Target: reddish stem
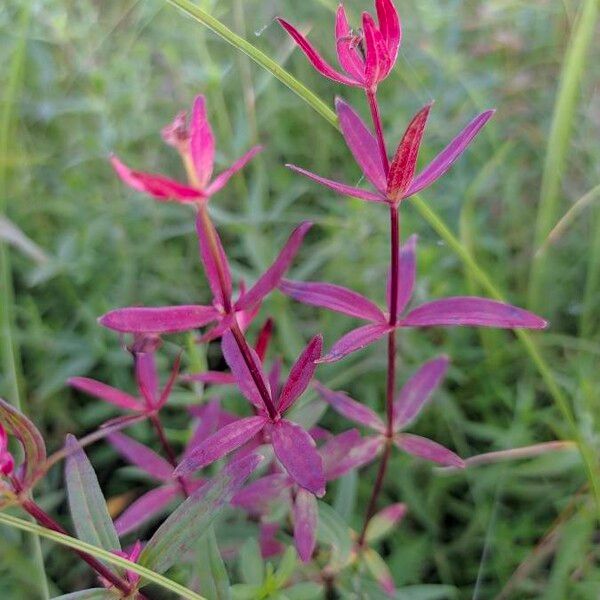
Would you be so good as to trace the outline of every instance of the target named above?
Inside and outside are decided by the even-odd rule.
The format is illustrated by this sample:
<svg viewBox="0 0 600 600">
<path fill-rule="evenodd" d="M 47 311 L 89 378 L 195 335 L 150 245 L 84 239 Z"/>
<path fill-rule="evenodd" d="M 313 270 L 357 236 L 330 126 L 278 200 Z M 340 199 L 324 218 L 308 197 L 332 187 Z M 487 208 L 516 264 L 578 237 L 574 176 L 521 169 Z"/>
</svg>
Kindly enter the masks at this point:
<svg viewBox="0 0 600 600">
<path fill-rule="evenodd" d="M 218 248 L 214 226 L 204 205 L 200 205 L 199 210 L 200 218 L 202 219 L 208 233 L 209 248 L 217 269 L 218 276 L 222 294 L 224 301 L 224 310 L 232 317 L 232 323 L 230 329 L 235 339 L 244 361 L 259 392 L 271 419 L 275 419 L 278 413 L 270 394 L 263 380 L 260 376 L 257 366 L 254 361 L 248 344 L 237 322 L 230 298 L 228 296 L 225 285 L 224 269 Z"/>
<path fill-rule="evenodd" d="M 159 439 L 161 445 L 165 453 L 170 464 L 175 468 L 176 468 L 178 464 L 176 455 L 167 437 L 159 417 L 157 414 L 151 414 L 150 419 Z M 183 477 L 177 477 L 176 479 L 181 489 L 181 491 L 184 497 L 188 497 L 190 494 L 185 481 Z"/>
<path fill-rule="evenodd" d="M 234 316 L 230 328 L 247 367 L 264 403 L 270 418 L 275 419 L 278 413 L 270 394 L 259 372 L 251 353 L 250 348 Z"/>
<path fill-rule="evenodd" d="M 366 94 L 367 98 L 376 135 L 380 153 L 386 177 L 387 177 L 389 170 L 389 161 L 386 148 L 378 102 L 376 96 L 376 89 L 367 89 Z"/>
<path fill-rule="evenodd" d="M 126 596 L 130 595 L 133 589 L 130 585 L 115 574 L 94 557 L 84 552 L 75 549 L 71 549 L 83 560 L 103 578 L 108 581 L 122 592 Z M 26 511 L 42 526 L 46 528 L 65 535 L 69 535 L 67 531 L 57 523 L 34 502 L 26 498 L 21 504 L 22 508 Z"/>
<path fill-rule="evenodd" d="M 386 412 L 387 420 L 385 437 L 386 441 L 376 480 L 367 508 L 358 544 L 360 546 L 364 545 L 367 527 L 376 510 L 378 498 L 382 489 L 392 448 L 393 430 L 393 404 L 395 388 L 396 370 L 396 327 L 388 333 L 388 349 L 386 395 Z M 396 326 L 398 318 L 398 292 L 399 284 L 398 275 L 400 244 L 399 217 L 398 205 L 390 203 L 390 268 L 391 272 L 389 325 Z M 386 172 L 389 168 L 377 102 L 374 92 L 367 92 L 367 94 L 379 145 Z"/>
</svg>

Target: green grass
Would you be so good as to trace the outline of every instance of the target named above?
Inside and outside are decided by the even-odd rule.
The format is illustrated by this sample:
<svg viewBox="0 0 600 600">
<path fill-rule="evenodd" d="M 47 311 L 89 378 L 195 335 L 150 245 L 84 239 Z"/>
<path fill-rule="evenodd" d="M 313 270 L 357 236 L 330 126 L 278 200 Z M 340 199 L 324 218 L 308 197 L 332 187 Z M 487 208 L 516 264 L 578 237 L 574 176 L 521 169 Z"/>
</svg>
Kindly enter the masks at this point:
<svg viewBox="0 0 600 600">
<path fill-rule="evenodd" d="M 213 201 L 213 208 L 237 275 L 252 280 L 299 219 L 316 221 L 293 276 L 318 278 L 353 287 L 382 302 L 387 250 L 386 212 L 359 202 L 338 198 L 285 170 L 287 160 L 341 180 L 358 181 L 358 172 L 335 129 L 296 95 L 204 27 L 161 0 L 114 2 L 32 0 L 32 17 L 23 43 L 18 96 L 11 98 L 11 67 L 20 48 L 20 3 L 12 0 L 1 13 L 0 112 L 13 108 L 0 156 L 5 214 L 50 257 L 37 263 L 13 246 L 9 251 L 16 299 L 3 307 L 15 316 L 10 332 L 22 356 L 22 404 L 47 435 L 50 450 L 59 447 L 67 431 L 83 434 L 114 413 L 68 391 L 66 377 L 85 373 L 131 390 L 127 358 L 116 337 L 97 327 L 96 316 L 117 305 L 191 302 L 208 298 L 188 212 L 172 205 L 158 205 L 117 183 L 105 160 L 113 149 L 132 165 L 182 176 L 175 154 L 162 144 L 157 131 L 200 90 L 206 94 L 218 142 L 220 168 L 258 139 L 267 146 L 259 160 Z M 404 43 L 396 71 L 380 90 L 384 123 L 391 146 L 400 136 L 408 119 L 423 102 L 436 98 L 422 159 L 430 158 L 478 110 L 494 105 L 499 112 L 476 144 L 442 181 L 404 208 L 402 230 L 420 233 L 418 299 L 476 291 L 527 306 L 534 255 L 543 239 L 533 235 L 543 213 L 545 231 L 598 184 L 600 157 L 594 87 L 600 74 L 597 46 L 587 48 L 585 68 L 569 66 L 577 28 L 578 11 L 594 2 L 524 3 L 513 0 L 455 3 L 410 0 L 399 4 L 404 23 Z M 398 455 L 392 460 L 384 501 L 407 501 L 410 515 L 383 550 L 399 585 L 438 584 L 454 587 L 458 598 L 495 598 L 507 587 L 506 598 L 596 598 L 599 574 L 593 537 L 597 523 L 583 463 L 575 451 L 530 460 L 476 468 L 463 474 L 443 475 Z M 464 456 L 560 438 L 577 440 L 585 450 L 590 473 L 596 470 L 600 422 L 599 384 L 600 212 L 592 206 L 574 217 L 558 238 L 540 252 L 543 277 L 537 280 L 537 310 L 552 321 L 550 331 L 519 341 L 513 334 L 459 330 L 404 333 L 400 338 L 401 382 L 418 363 L 443 350 L 451 355 L 453 365 L 444 390 L 414 429 L 452 446 Z M 271 19 L 277 14 L 311 27 L 310 38 L 332 58 L 333 2 L 199 2 L 214 30 L 216 18 L 282 66 L 323 101 L 321 116 L 339 92 L 366 112 L 360 94 L 319 78 Z M 278 320 L 276 347 L 289 361 L 309 334 L 323 330 L 327 344 L 349 329 L 353 321 L 302 307 L 275 294 L 263 308 Z M 381 346 L 318 372 L 376 408 L 383 404 L 385 361 Z M 3 527 L 0 549 L 0 597 L 20 598 L 29 587 L 29 555 L 14 532 Z M 42 542 L 52 594 L 94 584 L 90 575 L 64 549 Z M 107 446 L 100 443 L 89 451 L 108 498 L 147 486 L 124 469 Z M 61 472 L 56 468 L 38 491 L 39 502 L 66 522 Z M 368 471 L 358 479 L 358 508 L 366 501 L 374 472 Z M 175 409 L 168 414 L 172 439 L 185 430 L 186 419 Z M 222 548 L 237 544 L 245 532 L 217 530 Z M 534 548 L 556 527 L 545 560 L 533 560 Z M 14 376 L 4 367 L 0 391 L 10 397 Z M 171 358 L 188 340 L 172 337 L 164 350 Z M 328 412 L 323 421 L 338 431 L 349 425 Z M 348 2 L 353 20 L 370 3 Z M 580 99 L 558 102 L 566 84 Z M 180 387 L 175 400 L 189 403 L 191 394 Z M 360 526 L 360 511 L 354 511 L 353 526 Z"/>
</svg>

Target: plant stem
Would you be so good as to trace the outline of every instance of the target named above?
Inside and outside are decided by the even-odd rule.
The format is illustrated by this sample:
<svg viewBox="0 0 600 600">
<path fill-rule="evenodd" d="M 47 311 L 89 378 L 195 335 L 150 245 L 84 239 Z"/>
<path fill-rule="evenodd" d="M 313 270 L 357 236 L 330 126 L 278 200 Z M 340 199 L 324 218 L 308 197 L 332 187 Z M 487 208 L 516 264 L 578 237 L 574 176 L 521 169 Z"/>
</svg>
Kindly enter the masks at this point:
<svg viewBox="0 0 600 600">
<path fill-rule="evenodd" d="M 108 581 L 127 596 L 131 593 L 132 589 L 130 585 L 115 574 L 98 560 L 86 553 L 78 550 L 73 551 L 103 578 Z M 62 526 L 57 523 L 34 502 L 26 498 L 21 504 L 22 508 L 28 513 L 41 525 L 46 528 L 65 535 L 68 535 Z"/>
<path fill-rule="evenodd" d="M 224 269 L 217 243 L 215 229 L 204 204 L 199 205 L 199 213 L 200 217 L 203 221 L 208 237 L 209 247 L 216 266 L 224 303 L 224 310 L 231 316 L 232 320 L 230 330 L 234 337 L 246 365 L 266 407 L 269 415 L 272 419 L 276 418 L 277 412 L 270 394 L 263 380 L 260 375 L 245 337 L 237 322 L 231 301 L 226 290 L 225 282 Z"/>
<path fill-rule="evenodd" d="M 396 329 L 394 328 L 388 333 L 388 345 L 386 395 L 386 424 L 385 445 L 376 480 L 367 508 L 363 525 L 358 542 L 359 547 L 364 545 L 367 527 L 376 510 L 378 498 L 382 489 L 392 448 L 393 428 L 393 405 L 396 375 Z M 400 245 L 399 212 L 397 204 L 390 204 L 390 266 L 391 276 L 389 325 L 395 326 L 398 318 L 399 260 Z M 375 90 L 367 90 L 367 97 L 386 176 L 389 170 L 389 165 L 379 110 Z"/>
<path fill-rule="evenodd" d="M 379 108 L 376 96 L 376 89 L 371 90 L 366 90 L 366 94 L 374 127 L 384 170 L 386 178 L 389 170 L 389 163 L 382 126 Z"/>
<path fill-rule="evenodd" d="M 166 433 L 158 415 L 156 414 L 151 414 L 150 420 L 155 430 L 160 443 L 165 453 L 170 464 L 175 468 L 176 468 L 178 464 L 177 457 L 166 435 Z M 181 489 L 183 496 L 187 498 L 190 494 L 189 490 L 183 477 L 177 477 L 177 481 Z"/>
</svg>

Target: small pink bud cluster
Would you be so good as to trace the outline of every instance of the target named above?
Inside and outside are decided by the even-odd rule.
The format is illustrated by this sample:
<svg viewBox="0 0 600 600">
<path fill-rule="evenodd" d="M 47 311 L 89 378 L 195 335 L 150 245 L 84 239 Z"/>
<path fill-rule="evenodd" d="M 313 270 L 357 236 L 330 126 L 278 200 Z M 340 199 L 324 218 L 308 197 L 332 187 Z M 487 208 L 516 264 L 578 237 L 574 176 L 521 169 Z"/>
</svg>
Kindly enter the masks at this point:
<svg viewBox="0 0 600 600">
<path fill-rule="evenodd" d="M 14 467 L 14 460 L 8 449 L 8 436 L 4 428 L 0 423 L 0 473 L 2 476 L 9 477 L 13 473 Z"/>
</svg>

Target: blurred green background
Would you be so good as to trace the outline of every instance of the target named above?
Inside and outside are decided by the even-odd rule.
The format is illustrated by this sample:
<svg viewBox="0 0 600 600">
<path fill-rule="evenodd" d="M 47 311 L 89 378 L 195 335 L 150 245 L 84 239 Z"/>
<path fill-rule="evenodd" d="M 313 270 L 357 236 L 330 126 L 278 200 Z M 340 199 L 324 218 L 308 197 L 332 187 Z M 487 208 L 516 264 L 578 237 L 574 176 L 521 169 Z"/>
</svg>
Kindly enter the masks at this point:
<svg viewBox="0 0 600 600">
<path fill-rule="evenodd" d="M 117 305 L 206 302 L 209 293 L 198 260 L 191 213 L 178 205 L 158 204 L 123 187 L 106 161 L 112 150 L 135 168 L 184 176 L 176 154 L 162 143 L 158 130 L 199 93 L 205 93 L 218 145 L 217 166 L 222 168 L 257 141 L 267 149 L 211 203 L 236 275 L 251 281 L 269 262 L 295 224 L 308 217 L 316 223 L 293 270 L 293 277 L 326 280 L 351 287 L 383 302 L 388 247 L 386 210 L 341 198 L 285 170 L 283 162 L 293 162 L 335 179 L 358 183 L 359 172 L 339 134 L 296 96 L 230 46 L 162 0 L 6 0 L 0 8 L 0 168 L 2 260 L 2 396 L 19 399 L 56 450 L 67 432 L 84 434 L 115 413 L 65 388 L 68 376 L 87 375 L 132 390 L 130 364 L 117 336 L 98 327 L 96 317 Z M 420 160 L 431 158 L 480 109 L 497 107 L 497 115 L 454 169 L 423 196 L 511 302 L 534 309 L 552 322 L 548 331 L 533 336 L 574 414 L 577 433 L 591 451 L 595 469 L 599 446 L 600 264 L 600 101 L 600 51 L 597 44 L 596 1 L 509 0 L 466 1 L 398 0 L 405 35 L 397 67 L 379 91 L 388 144 L 394 147 L 411 115 L 425 102 L 436 99 Z M 578 452 L 566 451 L 533 459 L 470 469 L 459 475 L 439 475 L 426 465 L 395 455 L 384 492 L 384 502 L 407 501 L 410 515 L 382 549 L 404 598 L 598 598 L 600 570 L 595 506 Z M 556 405 L 524 345 L 511 333 L 455 330 L 405 331 L 400 337 L 401 381 L 421 362 L 442 351 L 453 357 L 445 387 L 413 429 L 456 449 L 463 457 L 577 435 Z M 319 78 L 273 20 L 277 14 L 306 27 L 315 45 L 333 61 L 333 0 L 228 0 L 200 5 L 277 60 L 330 104 L 341 93 L 368 116 L 362 95 Z M 409 201 L 403 207 L 402 232 L 419 234 L 417 300 L 482 291 L 472 273 Z M 261 310 L 276 317 L 276 349 L 290 360 L 308 336 L 321 331 L 329 344 L 352 326 L 353 320 L 297 305 L 274 293 Z M 377 346 L 318 372 L 372 407 L 382 407 L 385 375 L 384 347 Z M 1 528 L 0 597 L 30 599 L 31 557 L 14 532 Z M 64 549 L 42 544 L 53 592 L 69 591 L 93 580 Z M 105 444 L 89 450 L 108 497 L 143 488 L 144 483 L 114 473 L 121 464 Z M 66 509 L 58 468 L 38 490 L 39 501 L 63 517 Z M 375 467 L 360 476 L 356 508 L 348 518 L 358 528 Z M 172 439 L 184 438 L 185 416 L 175 408 L 169 414 Z M 354 23 L 371 2 L 351 0 L 346 4 Z M 186 339 L 171 337 L 163 352 L 164 366 Z M 339 432 L 350 425 L 328 412 L 322 423 Z M 193 401 L 183 386 L 174 404 Z M 548 233 L 566 213 L 566 222 L 548 238 Z"/>
</svg>

